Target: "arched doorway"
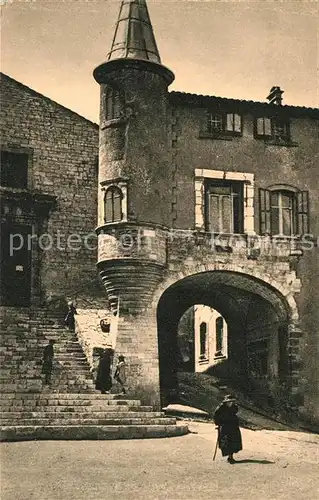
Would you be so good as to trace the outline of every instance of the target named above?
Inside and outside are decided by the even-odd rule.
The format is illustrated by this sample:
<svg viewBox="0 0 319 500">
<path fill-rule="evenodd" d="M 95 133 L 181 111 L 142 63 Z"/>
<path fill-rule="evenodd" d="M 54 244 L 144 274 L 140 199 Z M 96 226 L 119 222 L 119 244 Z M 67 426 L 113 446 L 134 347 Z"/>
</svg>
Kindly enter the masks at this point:
<svg viewBox="0 0 319 500">
<path fill-rule="evenodd" d="M 217 376 L 223 377 L 246 390 L 255 384 L 258 390 L 258 383 L 263 386 L 269 382 L 286 383 L 289 374 L 287 341 L 288 337 L 289 307 L 280 292 L 261 280 L 246 274 L 228 271 L 208 271 L 185 277 L 168 287 L 160 297 L 157 310 L 158 336 L 161 394 L 165 401 L 173 400 L 178 392 L 178 341 L 177 334 L 179 322 L 185 311 L 197 305 L 210 306 L 227 322 L 227 358 L 214 367 L 210 367 Z M 221 328 L 220 319 L 215 326 L 219 329 L 218 346 L 221 342 L 223 333 Z M 204 326 L 202 325 L 202 341 L 204 349 Z"/>
</svg>

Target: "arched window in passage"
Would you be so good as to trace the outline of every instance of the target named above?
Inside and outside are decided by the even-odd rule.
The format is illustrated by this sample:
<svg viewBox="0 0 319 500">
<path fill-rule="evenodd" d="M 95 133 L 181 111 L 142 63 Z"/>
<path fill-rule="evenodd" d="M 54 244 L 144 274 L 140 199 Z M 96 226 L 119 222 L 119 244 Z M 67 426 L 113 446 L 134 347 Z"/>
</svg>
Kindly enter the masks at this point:
<svg viewBox="0 0 319 500">
<path fill-rule="evenodd" d="M 220 315 L 216 320 L 216 352 L 215 356 L 222 356 L 224 337 L 224 321 L 223 319 Z"/>
<path fill-rule="evenodd" d="M 202 322 L 200 325 L 200 357 L 201 359 L 205 359 L 207 356 L 207 324 L 206 322 Z"/>
<path fill-rule="evenodd" d="M 106 190 L 104 198 L 104 222 L 106 223 L 118 221 L 122 220 L 122 201 L 123 195 L 121 189 L 116 186 L 111 186 Z"/>
<path fill-rule="evenodd" d="M 123 104 L 121 94 L 119 90 L 114 88 L 109 88 L 106 94 L 106 120 L 109 120 L 121 118 L 123 109 Z"/>
</svg>

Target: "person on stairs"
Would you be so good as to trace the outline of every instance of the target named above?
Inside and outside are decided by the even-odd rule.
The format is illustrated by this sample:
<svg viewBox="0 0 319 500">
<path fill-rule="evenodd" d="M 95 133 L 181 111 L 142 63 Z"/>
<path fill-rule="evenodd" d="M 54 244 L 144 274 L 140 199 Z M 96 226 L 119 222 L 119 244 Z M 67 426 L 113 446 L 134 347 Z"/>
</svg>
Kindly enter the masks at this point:
<svg viewBox="0 0 319 500">
<path fill-rule="evenodd" d="M 102 395 L 103 394 L 109 393 L 112 387 L 111 369 L 113 357 L 113 350 L 110 346 L 104 349 L 102 353 L 98 364 L 97 371 L 95 386 L 96 389 L 101 391 Z"/>
<path fill-rule="evenodd" d="M 74 332 L 75 330 L 75 320 L 74 315 L 77 314 L 77 310 L 72 301 L 68 303 L 68 311 L 64 321 L 66 327 L 70 330 Z"/>
<path fill-rule="evenodd" d="M 50 385 L 51 383 L 52 371 L 53 364 L 54 352 L 53 346 L 55 342 L 52 338 L 49 342 L 49 344 L 45 346 L 43 353 L 42 372 L 45 376 L 45 382 L 44 380 L 45 385 Z"/>
<path fill-rule="evenodd" d="M 215 423 L 218 427 L 218 445 L 221 450 L 223 456 L 228 456 L 227 461 L 232 464 L 236 462 L 232 454 L 237 453 L 242 449 L 242 440 L 237 413 L 238 413 L 238 407 L 234 397 L 230 394 L 225 396 L 223 401 L 216 409 L 214 413 L 214 419 Z"/>
<path fill-rule="evenodd" d="M 114 379 L 120 384 L 122 391 L 122 395 L 126 394 L 126 387 L 125 389 L 126 381 L 126 366 L 125 359 L 123 355 L 118 356 L 118 362 L 114 375 Z"/>
</svg>

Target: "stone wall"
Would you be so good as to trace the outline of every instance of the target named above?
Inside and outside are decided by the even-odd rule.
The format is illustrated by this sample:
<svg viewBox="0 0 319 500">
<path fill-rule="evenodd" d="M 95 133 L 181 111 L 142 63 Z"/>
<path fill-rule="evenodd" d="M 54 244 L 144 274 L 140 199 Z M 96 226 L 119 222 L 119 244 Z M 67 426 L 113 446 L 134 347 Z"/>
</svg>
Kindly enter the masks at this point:
<svg viewBox="0 0 319 500">
<path fill-rule="evenodd" d="M 104 309 L 78 309 L 75 317 L 76 323 L 76 334 L 88 361 L 92 369 L 96 350 L 111 345 L 115 348 L 116 343 L 117 323 L 116 318 Z M 107 318 L 111 321 L 110 333 L 104 333 L 100 326 L 100 320 Z"/>
<path fill-rule="evenodd" d="M 4 150 L 16 151 L 22 148 L 30 154 L 28 177 L 28 191 L 53 195 L 56 199 L 56 206 L 42 226 L 37 228 L 37 248 L 39 255 L 40 279 L 37 283 L 41 290 L 33 290 L 34 295 L 40 295 L 42 300 L 51 296 L 63 296 L 73 294 L 91 284 L 96 278 L 96 242 L 93 234 L 97 218 L 97 190 L 98 126 L 82 117 L 6 76 L 3 76 L 1 98 L 1 126 L 2 146 Z M 39 239 L 45 233 L 49 235 Z M 39 241 L 43 250 L 39 250 Z"/>
</svg>

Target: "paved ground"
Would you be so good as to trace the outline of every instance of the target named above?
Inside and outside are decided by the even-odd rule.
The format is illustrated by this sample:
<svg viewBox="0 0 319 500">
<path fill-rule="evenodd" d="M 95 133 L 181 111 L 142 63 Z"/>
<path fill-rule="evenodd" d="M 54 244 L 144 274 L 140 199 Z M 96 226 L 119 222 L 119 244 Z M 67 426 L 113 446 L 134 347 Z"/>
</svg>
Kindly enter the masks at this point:
<svg viewBox="0 0 319 500">
<path fill-rule="evenodd" d="M 318 498 L 319 488 L 317 473 L 319 436 L 292 432 L 242 430 L 245 450 L 236 456 L 240 463 L 230 465 L 218 454 L 216 461 L 211 461 L 216 435 L 213 424 L 191 423 L 190 428 L 194 433 L 183 437 L 163 439 L 124 441 L 57 441 L 1 443 L 1 500 L 94 500 L 100 499 L 143 500 L 210 500 L 214 498 L 224 500 L 309 500 Z"/>
</svg>

